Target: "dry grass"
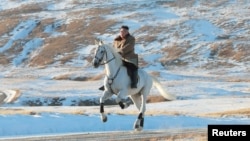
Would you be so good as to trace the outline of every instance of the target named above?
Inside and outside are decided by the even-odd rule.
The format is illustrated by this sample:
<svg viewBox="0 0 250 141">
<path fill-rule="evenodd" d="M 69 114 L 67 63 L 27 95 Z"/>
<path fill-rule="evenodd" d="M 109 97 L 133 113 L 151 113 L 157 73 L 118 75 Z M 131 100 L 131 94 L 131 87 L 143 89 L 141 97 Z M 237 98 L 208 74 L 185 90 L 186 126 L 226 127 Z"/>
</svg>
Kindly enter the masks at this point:
<svg viewBox="0 0 250 141">
<path fill-rule="evenodd" d="M 179 59 L 180 57 L 186 53 L 187 48 L 189 48 L 189 44 L 177 45 L 179 44 L 173 44 L 172 46 L 168 46 L 162 49 L 163 50 L 161 51 L 166 53 L 165 57 L 161 58 L 160 61 L 163 64 L 168 66 L 175 65 L 186 65 L 187 63 L 180 60 Z"/>
<path fill-rule="evenodd" d="M 173 60 L 178 59 L 184 52 L 185 54 L 185 50 L 181 47 L 177 45 L 174 45 L 170 47 L 166 47 L 162 49 L 162 51 L 167 53 L 167 57 L 169 60 Z"/>
<path fill-rule="evenodd" d="M 34 13 L 39 12 L 43 10 L 43 4 L 26 4 L 28 5 L 23 5 L 19 7 L 11 9 L 5 10 L 0 12 L 0 16 L 3 17 L 7 17 L 9 18 L 20 17 L 21 19 L 22 15 L 23 14 Z"/>
<path fill-rule="evenodd" d="M 89 10 L 69 12 L 68 15 L 76 18 L 78 14 L 80 19 L 74 19 L 68 24 L 62 23 L 62 25 L 56 28 L 57 32 L 66 33 L 66 35 L 55 37 L 50 37 L 50 34 L 44 32 L 44 28 L 49 25 L 52 25 L 59 21 L 55 19 L 42 19 L 35 29 L 32 31 L 27 39 L 22 39 L 22 42 L 37 37 L 44 39 L 44 46 L 35 51 L 37 54 L 33 54 L 33 58 L 30 58 L 27 63 L 31 66 L 43 66 L 54 63 L 55 61 L 59 61 L 63 64 L 78 56 L 73 52 L 78 49 L 80 44 L 93 44 L 96 37 L 94 33 L 98 33 L 103 34 L 111 26 L 117 22 L 108 20 L 102 19 L 100 15 L 110 13 L 112 9 L 106 8 L 94 8 Z M 34 13 L 39 12 L 43 10 L 42 8 L 44 4 L 40 3 L 41 4 L 24 5 L 20 7 L 13 9 L 2 11 L 1 10 L 0 14 L 2 18 L 0 25 L 0 33 L 1 35 L 12 31 L 21 20 L 26 20 L 26 16 L 21 16 L 20 14 Z M 19 41 L 17 41 L 13 43 L 13 46 L 7 52 L 10 54 L 18 54 L 22 49 L 20 46 Z M 10 57 L 11 55 L 6 56 L 2 53 L 0 60 L 0 64 L 8 64 L 12 58 Z M 8 41 L 7 37 L 6 39 L 1 39 L 0 44 L 4 45 Z M 93 18 L 90 20 L 85 18 L 82 13 L 88 15 Z M 55 60 L 56 57 L 59 60 Z"/>
<path fill-rule="evenodd" d="M 230 78 L 224 78 L 224 81 L 231 82 L 250 82 L 250 78 L 246 77 L 242 78 L 234 77 Z M 250 91 L 249 90 L 249 92 L 250 92 Z"/>
<path fill-rule="evenodd" d="M 235 47 L 238 49 L 235 54 L 234 57 L 235 60 L 240 61 L 250 61 L 250 57 L 249 56 L 250 52 L 249 47 L 250 45 L 248 44 L 239 44 Z"/>
<path fill-rule="evenodd" d="M 44 112 L 53 113 L 73 114 L 82 114 L 89 113 L 91 112 L 81 106 L 79 107 L 57 107 L 51 106 L 47 107 L 41 106 L 37 106 L 39 107 L 21 108 L 0 108 L 0 114 L 3 115 L 8 115 L 17 114 L 30 115 L 39 114 Z M 244 108 L 246 109 L 241 109 L 229 111 L 220 112 L 216 113 L 210 113 L 198 115 L 196 116 L 205 117 L 218 117 L 216 118 L 224 117 L 228 117 L 232 116 L 237 117 L 250 117 L 250 112 L 249 108 Z M 175 111 L 168 111 L 157 109 L 159 110 L 147 110 L 146 114 L 149 115 L 181 115 L 186 114 L 181 112 Z M 138 110 L 136 109 L 132 109 L 124 111 L 122 110 L 117 110 L 115 111 L 111 109 L 107 108 L 106 107 L 106 112 L 109 113 L 113 113 L 123 115 L 125 114 L 132 115 L 138 114 Z M 99 113 L 98 112 L 98 107 L 96 107 L 96 111 L 95 114 Z"/>
<path fill-rule="evenodd" d="M 96 33 L 103 34 L 107 32 L 112 34 L 116 34 L 108 29 L 114 25 L 119 23 L 115 20 L 107 20 L 101 17 L 104 15 L 110 15 L 115 10 L 121 9 L 126 11 L 133 10 L 134 7 L 127 7 L 119 6 L 117 7 L 98 7 L 85 10 L 80 9 L 69 11 L 66 15 L 73 20 L 66 24 L 67 16 L 65 20 L 61 20 L 62 24 L 56 28 L 56 31 L 60 33 L 67 33 L 62 36 L 55 37 L 51 37 L 50 33 L 45 33 L 44 30 L 46 26 L 55 24 L 59 20 L 51 18 L 42 19 L 35 29 L 31 32 L 27 38 L 14 42 L 12 48 L 8 50 L 4 54 L 0 54 L 0 64 L 6 65 L 10 63 L 14 56 L 22 51 L 22 48 L 19 42 L 26 42 L 33 38 L 38 37 L 44 39 L 44 45 L 32 53 L 25 63 L 30 66 L 45 66 L 57 62 L 64 64 L 78 57 L 77 50 L 84 45 L 94 44 L 94 41 Z M 249 40 L 245 38 L 235 37 L 235 40 L 230 39 L 228 34 L 227 38 L 219 39 L 227 41 L 224 43 L 211 43 L 211 55 L 224 60 L 232 59 L 238 61 L 249 61 L 250 59 L 249 55 L 250 51 L 247 44 L 235 44 L 238 39 L 243 40 Z M 43 11 L 43 7 L 48 3 L 40 3 L 38 4 L 31 4 L 23 5 L 17 8 L 6 10 L 0 12 L 1 17 L 0 28 L 0 35 L 11 32 L 20 21 L 27 20 L 32 13 L 37 13 Z M 159 37 L 159 35 L 165 32 L 167 35 L 180 39 L 185 36 L 180 32 L 175 31 L 177 25 L 159 25 L 155 26 L 149 25 L 145 25 L 133 32 L 139 36 L 135 38 L 138 44 L 146 44 L 156 41 L 161 43 L 165 41 L 165 37 Z M 181 57 L 188 55 L 193 55 L 195 59 L 198 52 L 193 52 L 190 54 L 184 54 L 190 46 L 190 43 L 183 42 L 181 43 L 172 43 L 160 51 L 166 52 L 165 57 L 161 58 L 161 63 L 164 65 L 176 66 L 187 65 L 188 62 L 181 61 Z M 248 20 L 242 20 L 242 22 L 233 23 L 229 18 L 225 19 L 227 17 L 223 17 L 215 21 L 219 27 L 229 30 L 234 29 L 241 29 Z M 187 7 L 191 6 L 196 2 L 193 0 L 189 1 L 182 0 L 178 1 L 157 1 L 156 3 L 164 6 L 181 7 Z M 143 18 L 139 17 L 150 16 L 151 13 L 139 13 L 133 14 L 133 13 L 124 18 L 139 20 L 137 22 L 143 22 Z M 206 69 L 222 66 L 226 66 L 230 67 L 235 65 L 222 61 L 220 63 L 206 64 Z M 219 2 L 208 2 L 202 1 L 201 5 L 216 7 L 220 6 L 228 1 L 224 0 Z M 141 57 L 139 66 L 143 67 L 149 65 Z M 4 45 L 8 40 L 8 36 L 5 40 L 3 37 L 0 41 L 0 45 Z M 82 4 L 85 2 L 79 1 L 71 1 L 75 4 Z M 92 57 L 85 58 L 90 62 Z M 177 26 L 183 26 L 180 22 Z M 84 1 L 87 3 L 91 3 L 91 1 Z M 150 5 L 142 5 L 146 7 Z"/>
<path fill-rule="evenodd" d="M 18 18 L 14 17 L 15 18 L 9 17 L 1 17 L 0 24 L 0 35 L 3 36 L 4 34 L 9 35 L 10 32 L 16 27 L 19 22 Z M 0 53 L 0 64 L 5 65 L 9 64 L 11 61 L 12 60 L 8 57 L 10 56 L 8 52 L 7 54 L 5 53 Z M 5 36 L 7 37 L 1 37 L 0 42 L 0 46 L 3 46 L 8 42 L 9 38 L 9 37 Z"/>
<path fill-rule="evenodd" d="M 30 66 L 42 66 L 54 63 L 54 58 L 59 55 L 64 55 L 65 52 L 71 52 L 73 51 L 75 46 L 73 45 L 71 44 L 73 43 L 68 42 L 68 37 L 66 36 L 62 36 L 54 39 L 50 39 L 50 40 L 46 42 L 46 44 L 39 53 L 40 54 L 32 58 L 30 62 Z"/>
<path fill-rule="evenodd" d="M 73 134 L 62 135 L 52 136 L 47 136 L 45 135 L 41 137 L 37 136 L 29 137 L 16 138 L 4 139 L 7 141 L 21 141 L 25 140 L 32 141 L 44 140 L 63 141 L 76 140 L 74 141 L 88 140 L 92 140 L 113 141 L 118 141 L 116 140 L 123 141 L 132 141 L 130 140 L 137 141 L 207 141 L 207 131 L 204 129 L 184 129 L 176 130 L 168 129 L 164 131 L 157 131 L 159 130 L 153 131 L 134 132 L 128 131 L 111 132 L 97 133 L 99 132 L 91 133 L 85 133 L 79 134 L 81 133 Z"/>
<path fill-rule="evenodd" d="M 67 24 L 64 24 L 57 28 L 57 31 L 63 33 L 63 32 L 68 34 L 54 38 L 49 38 L 45 40 L 45 44 L 43 48 L 40 50 L 39 54 L 35 56 L 31 59 L 30 66 L 33 66 L 46 65 L 54 63 L 55 61 L 59 61 L 63 64 L 67 62 L 76 57 L 77 57 L 77 54 L 72 53 L 79 48 L 79 45 L 84 44 L 94 44 L 94 42 L 95 38 L 96 38 L 94 33 L 101 33 L 101 34 L 105 33 L 106 29 L 107 29 L 115 23 L 115 21 L 107 21 L 103 19 L 98 16 L 99 14 L 109 12 L 109 10 L 105 9 L 91 9 L 93 10 L 83 11 L 86 14 L 92 14 L 91 16 L 95 17 L 89 23 L 88 19 L 76 19 Z M 57 56 L 63 56 L 58 59 L 60 60 L 55 60 L 56 55 Z M 44 25 L 47 22 L 43 22 Z M 40 32 L 41 34 L 41 30 L 39 30 Z"/>
<path fill-rule="evenodd" d="M 62 75 L 61 75 L 53 77 L 53 80 L 70 80 L 71 76 L 71 74 L 64 74 Z"/>
<path fill-rule="evenodd" d="M 160 77 L 160 72 L 156 71 L 151 71 L 153 72 L 149 72 L 149 74 L 156 77 Z"/>
<path fill-rule="evenodd" d="M 168 33 L 168 31 L 170 27 L 167 27 L 163 25 L 160 25 L 156 27 L 157 26 L 144 25 L 146 26 L 143 26 L 135 31 L 134 34 L 139 34 L 140 36 L 136 38 L 136 42 L 138 43 L 142 43 L 147 44 L 155 41 L 158 40 L 158 34 L 163 32 Z M 160 42 L 164 41 L 162 40 L 164 39 L 159 39 L 159 43 Z M 143 35 L 140 35 L 141 34 Z"/>
<path fill-rule="evenodd" d="M 19 25 L 19 20 L 16 18 L 10 18 L 4 17 L 6 18 L 1 18 L 0 23 L 0 35 L 8 34 L 13 29 L 17 26 L 18 23 Z M 1 39 L 1 43 L 3 40 L 4 39 Z"/>
<path fill-rule="evenodd" d="M 74 77 L 75 74 L 65 74 L 53 77 L 54 80 L 67 80 L 82 81 L 94 81 L 103 79 L 103 76 L 105 76 L 104 72 L 99 74 L 98 74 L 94 76 L 80 76 Z"/>
<path fill-rule="evenodd" d="M 203 4 L 206 4 L 207 6 L 214 7 L 218 7 L 224 5 L 226 5 L 224 4 L 228 2 L 228 0 L 222 0 L 218 1 L 212 1 L 214 2 L 208 1 Z"/>
<path fill-rule="evenodd" d="M 34 112 L 32 111 L 21 109 L 4 109 L 0 108 L 0 114 L 3 115 L 8 115 L 17 114 L 26 115 L 30 115 Z"/>
<path fill-rule="evenodd" d="M 47 39 L 45 38 L 49 38 L 49 33 L 45 33 L 44 31 L 45 27 L 49 25 L 53 25 L 56 20 L 56 19 L 51 18 L 47 18 L 47 19 L 40 20 L 40 21 L 36 28 L 34 29 L 33 30 L 30 34 L 30 37 L 42 38 Z"/>
<path fill-rule="evenodd" d="M 0 53 L 0 64 L 3 65 L 8 65 L 10 63 L 10 59 L 9 61 L 8 56 L 4 55 L 5 54 Z"/>
<path fill-rule="evenodd" d="M 220 117 L 235 116 L 243 116 L 250 117 L 250 109 L 248 108 L 243 108 L 245 109 L 241 109 L 235 110 L 227 111 L 216 113 L 210 113 L 205 115 L 205 116 L 212 117 Z"/>
<path fill-rule="evenodd" d="M 2 38 L 0 42 L 0 46 L 2 46 L 7 43 L 7 42 L 11 36 L 9 33 L 22 21 L 25 20 L 27 20 L 27 17 L 26 17 L 21 14 L 28 13 L 33 13 L 38 12 L 42 10 L 41 5 L 24 5 L 22 6 L 17 8 L 6 10 L 0 12 L 1 19 L 0 24 L 0 35 L 7 34 L 5 35 L 9 35 L 5 37 L 7 38 Z M 22 40 L 17 40 L 17 41 L 13 43 L 12 48 L 11 48 L 3 53 L 5 54 L 1 54 L 0 63 L 5 65 L 10 63 L 12 58 L 10 58 L 14 55 L 18 54 L 22 49 L 20 43 L 23 42 L 27 42 L 28 39 L 24 39 Z"/>
<path fill-rule="evenodd" d="M 104 71 L 103 73 L 101 73 L 95 76 L 90 77 L 88 80 L 90 81 L 94 81 L 98 80 L 103 79 L 103 78 L 105 75 Z"/>
<path fill-rule="evenodd" d="M 173 7 L 177 7 L 181 8 L 186 7 L 191 7 L 195 2 L 195 0 L 187 0 L 189 1 L 185 0 L 178 0 L 176 1 L 159 1 L 158 3 L 161 5 L 169 6 Z"/>
<path fill-rule="evenodd" d="M 144 67 L 148 65 L 148 61 L 147 63 L 143 58 L 142 56 L 141 58 L 139 54 L 139 59 L 138 63 L 139 61 L 138 65 L 140 68 Z"/>
<path fill-rule="evenodd" d="M 210 47 L 211 51 L 210 56 L 215 58 L 217 57 L 219 58 L 230 59 L 241 62 L 242 61 L 249 61 L 250 59 L 247 54 L 250 54 L 249 45 L 245 44 L 238 44 L 235 46 L 234 47 L 234 42 L 231 40 L 229 40 L 222 43 L 214 43 L 210 45 Z"/>
<path fill-rule="evenodd" d="M 0 108 L 0 114 L 3 115 L 10 115 L 14 114 L 27 115 L 38 115 L 42 113 L 43 112 L 53 113 L 57 112 L 55 113 L 73 114 L 80 115 L 84 114 L 84 110 L 80 109 L 77 109 L 63 110 L 55 108 L 54 110 L 54 108 L 48 109 L 46 108 L 42 109 L 36 108 L 38 109 L 27 109 L 19 108 L 21 109 L 17 108 Z"/>
<path fill-rule="evenodd" d="M 207 141 L 208 137 L 207 138 L 207 133 L 205 132 L 201 132 L 203 133 L 196 132 L 192 133 L 186 132 L 187 133 L 178 134 L 170 136 L 166 136 L 163 138 L 156 138 L 149 141 L 157 141 L 161 140 L 170 141 L 186 141 L 184 140 L 189 141 Z"/>
<path fill-rule="evenodd" d="M 155 103 L 168 101 L 163 97 L 161 96 L 149 96 L 147 99 L 147 103 Z"/>
<path fill-rule="evenodd" d="M 222 45 L 223 46 L 220 46 L 218 54 L 219 57 L 228 58 L 230 58 L 235 54 L 233 48 L 231 41 L 230 43 Z"/>
</svg>

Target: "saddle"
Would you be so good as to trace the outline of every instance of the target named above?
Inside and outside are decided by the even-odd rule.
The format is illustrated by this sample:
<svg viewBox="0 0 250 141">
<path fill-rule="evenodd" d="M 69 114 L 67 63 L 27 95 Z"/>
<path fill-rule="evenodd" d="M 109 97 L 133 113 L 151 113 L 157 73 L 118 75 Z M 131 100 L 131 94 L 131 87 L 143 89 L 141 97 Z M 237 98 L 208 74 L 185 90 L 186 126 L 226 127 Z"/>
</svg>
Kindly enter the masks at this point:
<svg viewBox="0 0 250 141">
<path fill-rule="evenodd" d="M 123 61 L 123 65 L 127 68 L 127 73 L 129 76 L 131 80 L 131 88 L 137 88 L 138 78 L 138 67 L 134 65 L 134 64 L 129 62 Z"/>
<path fill-rule="evenodd" d="M 131 88 L 137 88 L 137 84 L 139 80 L 138 73 L 138 67 L 131 63 L 124 61 L 123 62 L 123 67 L 124 65 L 127 69 L 127 73 L 131 80 Z M 104 90 L 104 86 L 102 86 L 98 89 L 102 91 Z"/>
</svg>

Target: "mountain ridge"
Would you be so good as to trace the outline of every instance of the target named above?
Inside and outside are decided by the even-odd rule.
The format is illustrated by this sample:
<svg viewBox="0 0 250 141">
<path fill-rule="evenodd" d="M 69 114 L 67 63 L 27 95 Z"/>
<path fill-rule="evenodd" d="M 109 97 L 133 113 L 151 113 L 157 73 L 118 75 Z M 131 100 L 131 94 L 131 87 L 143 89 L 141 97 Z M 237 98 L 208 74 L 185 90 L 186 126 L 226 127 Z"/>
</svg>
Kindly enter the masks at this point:
<svg viewBox="0 0 250 141">
<path fill-rule="evenodd" d="M 32 0 L 22 1 L 20 5 L 14 4 L 11 7 L 11 1 L 7 1 L 1 5 L 2 8 L 5 3 L 7 7 L 0 9 L 0 14 L 2 18 L 0 24 L 0 55 L 1 53 L 0 64 L 4 67 L 22 67 L 48 68 L 51 66 L 80 66 L 87 68 L 91 65 L 91 61 L 93 57 L 94 46 L 94 38 L 100 38 L 109 44 L 117 34 L 119 26 L 123 24 L 128 24 L 131 28 L 131 32 L 136 38 L 136 51 L 140 57 L 140 67 L 145 68 L 160 65 L 166 69 L 179 69 L 183 68 L 212 70 L 238 67 L 245 72 L 249 72 L 248 66 L 250 61 L 249 40 L 250 29 L 248 27 L 250 20 L 247 14 L 250 7 L 248 3 L 244 1 L 226 1 L 215 2 L 193 1 L 144 1 L 108 1 L 102 4 L 97 1 L 77 1 L 57 2 L 46 0 L 37 2 Z M 89 48 L 83 52 L 84 48 Z"/>
</svg>

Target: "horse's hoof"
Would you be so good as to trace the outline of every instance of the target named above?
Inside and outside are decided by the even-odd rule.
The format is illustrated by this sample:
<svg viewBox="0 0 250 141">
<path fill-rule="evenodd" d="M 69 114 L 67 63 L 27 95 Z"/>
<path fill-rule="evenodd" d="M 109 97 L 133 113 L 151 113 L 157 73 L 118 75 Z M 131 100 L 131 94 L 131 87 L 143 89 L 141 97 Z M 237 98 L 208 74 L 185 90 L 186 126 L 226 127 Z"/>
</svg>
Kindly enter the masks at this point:
<svg viewBox="0 0 250 141">
<path fill-rule="evenodd" d="M 107 116 L 106 115 L 102 115 L 101 118 L 103 122 L 107 122 Z"/>
<path fill-rule="evenodd" d="M 137 131 L 142 131 L 143 127 L 138 124 L 135 124 L 134 126 L 134 130 Z"/>
<path fill-rule="evenodd" d="M 101 120 L 104 122 L 107 122 L 107 117 Z"/>
<path fill-rule="evenodd" d="M 134 130 L 138 132 L 142 131 L 143 129 L 144 128 L 138 125 L 137 128 L 136 126 Z"/>
<path fill-rule="evenodd" d="M 134 129 L 140 128 L 139 127 L 139 125 L 134 125 Z"/>
</svg>

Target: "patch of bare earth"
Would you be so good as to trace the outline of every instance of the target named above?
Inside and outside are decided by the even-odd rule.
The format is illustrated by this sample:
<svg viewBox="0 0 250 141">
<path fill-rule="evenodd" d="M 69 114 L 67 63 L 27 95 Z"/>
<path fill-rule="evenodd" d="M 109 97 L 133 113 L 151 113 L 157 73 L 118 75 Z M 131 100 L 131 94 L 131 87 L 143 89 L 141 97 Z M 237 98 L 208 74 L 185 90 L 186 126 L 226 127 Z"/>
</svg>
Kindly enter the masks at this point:
<svg viewBox="0 0 250 141">
<path fill-rule="evenodd" d="M 84 111 L 82 109 L 76 108 L 72 108 L 67 110 L 67 108 L 61 108 L 53 107 L 47 108 L 39 107 L 35 108 L 36 107 L 32 108 L 0 108 L 0 114 L 3 115 L 11 115 L 15 114 L 28 115 L 38 115 L 43 112 L 53 113 L 57 113 L 72 114 L 76 114 L 76 115 L 80 114 L 80 115 L 84 114 Z"/>
<path fill-rule="evenodd" d="M 67 80 L 82 81 L 92 81 L 99 80 L 103 78 L 103 76 L 105 76 L 104 72 L 93 76 L 82 76 L 74 77 L 74 73 L 73 75 L 69 74 L 65 74 L 56 76 L 52 79 L 57 80 Z"/>
<path fill-rule="evenodd" d="M 163 65 L 168 66 L 177 66 L 175 65 L 180 66 L 185 65 L 188 63 L 184 61 L 179 59 L 184 53 L 185 55 L 186 50 L 191 46 L 188 44 L 184 44 L 180 45 L 178 44 L 174 44 L 170 46 L 168 46 L 162 49 L 163 52 L 166 52 L 164 56 L 166 57 L 161 58 L 160 61 Z"/>
<path fill-rule="evenodd" d="M 14 41 L 12 47 L 4 53 L 1 53 L 0 64 L 9 64 L 13 58 L 13 54 L 19 54 L 22 50 L 22 46 L 20 43 L 26 42 L 31 39 L 36 38 L 44 38 L 44 45 L 40 48 L 38 48 L 35 52 L 30 54 L 30 58 L 26 60 L 26 64 L 30 66 L 45 66 L 53 63 L 57 61 L 62 64 L 67 62 L 78 56 L 75 51 L 79 49 L 85 45 L 94 44 L 95 37 L 96 33 L 104 34 L 108 28 L 117 22 L 115 21 L 102 19 L 100 15 L 106 14 L 110 13 L 111 9 L 109 8 L 91 8 L 93 9 L 79 11 L 75 11 L 67 13 L 69 17 L 75 19 L 68 23 L 64 23 L 65 21 L 61 20 L 61 25 L 58 26 L 55 24 L 60 21 L 57 19 L 50 18 L 40 19 L 39 23 L 35 29 L 31 32 L 27 38 Z M 5 10 L 0 12 L 1 17 L 0 28 L 0 35 L 4 34 L 9 33 L 22 21 L 32 18 L 32 14 L 37 13 L 42 11 L 45 4 L 43 2 L 38 4 L 34 4 L 22 5 L 19 7 L 13 9 Z M 56 26 L 55 31 L 64 34 L 59 36 L 51 36 L 50 33 L 44 33 L 44 28 L 49 25 Z M 2 46 L 9 40 L 9 36 L 0 40 L 0 45 Z M 84 12 L 84 14 L 88 16 L 82 16 Z M 37 19 L 34 15 L 33 19 Z M 8 55 L 5 54 L 8 53 Z"/>
<path fill-rule="evenodd" d="M 5 33 L 6 34 L 8 35 L 10 31 L 16 27 L 19 22 L 18 18 L 14 17 L 16 18 L 1 17 L 0 22 L 0 36 L 2 36 L 0 40 L 0 46 L 4 46 L 4 44 L 8 42 L 9 38 L 6 36 L 7 37 L 3 37 Z M 4 65 L 8 65 L 10 63 L 9 54 L 4 53 L 0 53 L 0 64 Z"/>
<path fill-rule="evenodd" d="M 188 0 L 190 1 L 184 0 L 179 0 L 177 1 L 159 1 L 158 3 L 162 5 L 167 5 L 173 7 L 177 7 L 181 8 L 186 7 L 191 7 L 195 2 L 195 0 Z"/>
<path fill-rule="evenodd" d="M 250 110 L 249 108 L 245 108 L 243 109 L 235 110 L 227 111 L 216 113 L 209 113 L 204 116 L 215 117 L 227 117 L 234 116 L 238 117 L 236 116 L 250 117 Z"/>
<path fill-rule="evenodd" d="M 113 132 L 93 133 L 85 133 L 63 135 L 51 136 L 33 137 L 25 137 L 20 139 L 14 138 L 16 139 L 5 139 L 5 141 L 19 141 L 24 140 L 28 141 L 43 140 L 64 141 L 72 140 L 76 141 L 87 140 L 92 140 L 113 141 L 132 141 L 130 140 L 137 141 L 163 141 L 161 140 L 168 141 L 206 141 L 207 139 L 207 131 L 203 129 L 189 129 L 183 130 L 175 130 L 155 131 L 144 131 L 140 132 L 126 131 Z"/>
<path fill-rule="evenodd" d="M 23 50 L 19 42 L 26 42 L 31 39 L 36 38 L 44 38 L 44 43 L 42 47 L 37 49 L 35 52 L 30 54 L 30 58 L 26 60 L 26 64 L 30 66 L 45 66 L 57 62 L 63 64 L 69 62 L 73 59 L 78 57 L 77 50 L 84 47 L 84 45 L 94 44 L 95 34 L 103 34 L 107 32 L 111 34 L 116 34 L 108 29 L 119 22 L 113 20 L 107 20 L 101 16 L 106 15 L 110 15 L 115 10 L 119 8 L 123 10 L 134 10 L 130 7 L 125 8 L 120 6 L 116 7 L 101 7 L 84 10 L 76 10 L 68 11 L 67 15 L 71 20 L 70 22 L 64 23 L 67 19 L 67 17 L 63 20 L 61 25 L 56 28 L 56 31 L 64 34 L 60 36 L 54 37 L 47 33 L 43 33 L 46 26 L 55 24 L 59 20 L 57 19 L 49 18 L 41 19 L 39 24 L 30 34 L 27 38 L 14 42 L 12 48 L 6 51 L 6 53 L 1 53 L 0 64 L 7 65 L 12 61 L 14 54 L 18 54 Z M 249 61 L 249 45 L 244 43 L 238 43 L 238 41 L 248 41 L 248 38 L 244 37 L 235 37 L 231 39 L 229 34 L 225 36 L 218 36 L 218 40 L 223 40 L 223 42 L 216 43 L 211 43 L 211 56 L 216 60 L 211 63 L 204 64 L 204 69 L 211 69 L 219 67 L 232 67 L 236 65 L 228 61 L 228 59 L 241 62 L 242 61 Z M 22 5 L 19 7 L 12 9 L 1 11 L 0 14 L 2 18 L 0 24 L 0 35 L 11 32 L 20 21 L 30 18 L 36 19 L 36 16 L 32 17 L 33 13 L 38 13 L 44 10 L 43 7 L 48 4 L 41 2 L 37 4 L 32 4 Z M 178 40 L 183 38 L 186 33 L 178 32 L 171 32 L 176 30 L 176 25 L 157 25 L 157 27 L 149 25 L 143 25 L 133 33 L 139 35 L 136 39 L 138 44 L 147 44 L 155 41 L 162 42 L 166 39 L 158 36 L 163 33 L 170 37 L 174 37 Z M 168 66 L 179 66 L 188 65 L 189 61 L 181 59 L 184 55 L 192 55 L 194 61 L 198 52 L 195 51 L 190 54 L 185 53 L 190 46 L 188 42 L 181 42 L 165 47 L 161 51 L 165 52 L 163 57 L 159 60 L 162 64 Z M 233 30 L 241 30 L 242 26 L 246 26 L 247 19 L 237 23 L 232 23 L 230 19 L 226 19 L 222 17 L 222 18 L 215 21 L 219 27 L 224 28 L 230 31 Z M 196 2 L 193 0 L 189 1 L 182 0 L 178 1 L 158 1 L 155 3 L 165 6 L 176 7 L 180 8 L 193 6 Z M 211 2 L 200 1 L 200 4 L 210 7 L 218 7 L 228 2 L 229 1 Z M 125 18 L 132 19 L 141 20 L 140 17 L 149 16 L 150 14 L 137 13 L 129 15 Z M 149 64 L 140 57 L 140 66 L 145 66 Z M 3 45 L 8 41 L 8 38 L 0 40 L 0 44 Z M 71 1 L 75 4 L 84 4 L 82 1 Z M 93 57 L 89 56 L 85 59 L 91 61 Z M 85 3 L 91 3 L 91 1 L 85 1 Z M 202 11 L 206 13 L 207 11 Z"/>
<path fill-rule="evenodd" d="M 97 32 L 104 33 L 107 28 L 114 24 L 114 21 L 104 21 L 106 20 L 99 18 L 94 19 L 96 20 L 93 19 L 90 24 L 86 19 L 79 19 L 63 25 L 58 28 L 58 32 L 65 33 L 67 34 L 65 35 L 53 38 L 49 38 L 45 40 L 45 44 L 38 54 L 31 59 L 30 64 L 32 66 L 46 65 L 54 63 L 56 61 L 61 62 L 61 64 L 63 64 L 78 56 L 75 52 L 75 50 L 79 49 L 85 46 L 81 46 L 79 45 L 88 44 L 94 44 L 95 36 L 94 32 L 95 33 Z M 56 55 L 58 60 L 55 60 Z"/>
</svg>

